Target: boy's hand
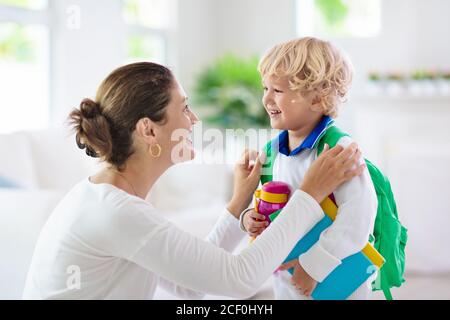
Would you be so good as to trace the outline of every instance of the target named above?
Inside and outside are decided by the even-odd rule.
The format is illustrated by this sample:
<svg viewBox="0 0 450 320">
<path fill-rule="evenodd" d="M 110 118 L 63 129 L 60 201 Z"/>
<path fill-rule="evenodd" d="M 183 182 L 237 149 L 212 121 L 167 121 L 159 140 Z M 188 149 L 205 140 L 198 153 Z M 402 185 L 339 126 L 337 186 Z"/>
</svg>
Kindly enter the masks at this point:
<svg viewBox="0 0 450 320">
<path fill-rule="evenodd" d="M 282 271 L 294 268 L 294 273 L 291 279 L 291 282 L 300 294 L 305 296 L 310 297 L 312 293 L 315 289 L 318 283 L 318 282 L 311 277 L 303 268 L 299 263 L 298 259 L 292 261 L 282 265 L 282 266 L 278 269 Z"/>
<path fill-rule="evenodd" d="M 255 237 L 259 236 L 267 227 L 270 224 L 266 221 L 265 220 L 265 216 L 259 214 L 253 210 L 251 210 L 244 215 L 243 220 L 243 224 L 245 228 L 245 229 L 250 236 Z"/>
</svg>

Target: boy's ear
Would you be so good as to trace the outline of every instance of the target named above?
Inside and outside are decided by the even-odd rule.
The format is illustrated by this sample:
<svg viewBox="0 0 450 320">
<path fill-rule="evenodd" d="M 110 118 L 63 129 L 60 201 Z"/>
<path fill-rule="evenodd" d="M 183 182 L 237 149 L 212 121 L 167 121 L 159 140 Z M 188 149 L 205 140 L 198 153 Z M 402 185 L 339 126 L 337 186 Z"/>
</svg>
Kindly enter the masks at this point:
<svg viewBox="0 0 450 320">
<path fill-rule="evenodd" d="M 320 96 L 319 95 L 315 95 L 312 100 L 311 105 L 311 110 L 317 112 L 322 112 L 322 103 L 321 105 L 322 100 Z"/>
<path fill-rule="evenodd" d="M 321 102 L 321 97 L 319 95 L 315 95 L 312 100 L 312 105 L 320 104 Z"/>
</svg>

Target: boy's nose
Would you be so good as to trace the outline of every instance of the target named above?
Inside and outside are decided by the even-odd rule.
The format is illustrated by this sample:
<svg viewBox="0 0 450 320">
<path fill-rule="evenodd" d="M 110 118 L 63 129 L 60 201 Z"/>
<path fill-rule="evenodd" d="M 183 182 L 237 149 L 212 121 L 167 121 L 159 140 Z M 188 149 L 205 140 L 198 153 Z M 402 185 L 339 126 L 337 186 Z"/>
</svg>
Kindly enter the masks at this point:
<svg viewBox="0 0 450 320">
<path fill-rule="evenodd" d="M 262 101 L 264 106 L 266 106 L 272 102 L 273 102 L 273 100 L 272 95 L 268 92 L 266 92 L 263 96 Z"/>
</svg>

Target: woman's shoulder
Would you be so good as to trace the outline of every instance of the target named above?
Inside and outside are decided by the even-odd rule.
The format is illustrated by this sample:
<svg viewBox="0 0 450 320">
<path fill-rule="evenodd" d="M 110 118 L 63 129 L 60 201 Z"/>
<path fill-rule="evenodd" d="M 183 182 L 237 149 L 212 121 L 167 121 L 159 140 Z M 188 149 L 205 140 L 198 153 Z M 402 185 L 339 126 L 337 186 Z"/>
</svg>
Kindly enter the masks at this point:
<svg viewBox="0 0 450 320">
<path fill-rule="evenodd" d="M 87 178 L 73 187 L 62 202 L 55 215 L 54 221 L 63 227 L 65 233 L 77 236 L 71 238 L 82 239 L 82 245 L 86 244 L 103 252 L 113 255 L 125 256 L 143 243 L 152 231 L 170 227 L 167 220 L 160 215 L 152 204 L 142 199 L 131 195 L 124 191 L 109 184 L 94 184 Z"/>
<path fill-rule="evenodd" d="M 95 184 L 86 179 L 73 188 L 73 195 L 70 204 L 76 216 L 74 220 L 85 229 L 93 230 L 95 233 L 99 233 L 110 236 L 112 234 L 116 235 L 125 234 L 129 237 L 134 237 L 134 234 L 146 233 L 151 229 L 158 226 L 167 226 L 168 220 L 161 216 L 153 205 L 145 200 L 132 195 L 110 184 Z M 73 209 L 77 204 L 79 208 Z"/>
<path fill-rule="evenodd" d="M 161 223 L 168 222 L 158 212 L 158 210 L 148 201 L 130 194 L 125 191 L 110 184 L 94 184 L 87 179 L 86 185 L 87 191 L 91 194 L 96 194 L 98 200 L 100 200 L 100 205 L 102 209 L 112 223 L 136 223 L 140 224 L 157 223 Z"/>
<path fill-rule="evenodd" d="M 138 197 L 129 194 L 123 190 L 107 183 L 102 183 L 98 184 L 91 182 L 89 178 L 85 178 L 73 187 L 65 197 L 61 203 L 63 206 L 67 206 L 76 209 L 89 216 L 98 218 L 103 217 L 110 219 L 117 218 L 121 216 L 136 216 L 137 214 L 156 215 L 156 209 L 151 203 Z"/>
</svg>

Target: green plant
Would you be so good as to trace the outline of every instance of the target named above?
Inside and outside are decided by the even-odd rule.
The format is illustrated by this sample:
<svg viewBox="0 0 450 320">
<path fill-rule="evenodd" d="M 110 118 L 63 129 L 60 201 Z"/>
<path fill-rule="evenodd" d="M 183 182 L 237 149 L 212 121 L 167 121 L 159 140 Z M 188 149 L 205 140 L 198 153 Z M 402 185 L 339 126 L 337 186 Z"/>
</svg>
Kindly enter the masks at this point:
<svg viewBox="0 0 450 320">
<path fill-rule="evenodd" d="M 424 71 L 420 70 L 415 70 L 417 71 L 413 71 L 411 77 L 414 80 L 419 81 L 424 80 L 426 79 L 426 75 Z"/>
<path fill-rule="evenodd" d="M 439 73 L 437 71 L 433 70 L 427 70 L 429 71 L 425 71 L 425 79 L 430 80 L 435 80 L 439 78 Z"/>
<path fill-rule="evenodd" d="M 395 81 L 402 81 L 406 78 L 405 77 L 402 73 L 396 72 L 390 72 L 389 74 L 388 72 L 387 78 L 388 80 Z"/>
<path fill-rule="evenodd" d="M 154 57 L 157 50 L 155 40 L 151 38 L 138 35 L 128 37 L 128 56 L 134 58 L 143 59 L 147 58 L 148 59 Z"/>
<path fill-rule="evenodd" d="M 29 7 L 33 5 L 34 4 L 33 1 L 27 0 L 0 0 L 0 4 L 8 5 L 12 6 Z"/>
<path fill-rule="evenodd" d="M 369 80 L 372 81 L 377 82 L 375 81 L 380 81 L 382 78 L 380 74 L 381 73 L 375 72 L 370 72 L 368 76 Z"/>
<path fill-rule="evenodd" d="M 194 91 L 194 103 L 206 111 L 202 114 L 202 119 L 207 123 L 224 128 L 236 128 L 265 127 L 269 125 L 269 120 L 261 101 L 263 93 L 260 75 L 257 69 L 258 61 L 258 57 L 245 58 L 241 58 L 231 54 L 227 54 L 217 60 L 199 75 Z"/>
<path fill-rule="evenodd" d="M 34 44 L 27 31 L 25 26 L 12 23 L 2 23 L 0 26 L 0 59 L 11 60 L 19 62 L 26 62 L 35 60 Z"/>
<path fill-rule="evenodd" d="M 315 0 L 315 4 L 327 22 L 329 26 L 333 27 L 338 25 L 344 21 L 347 17 L 349 12 L 349 8 L 345 1 L 341 0 Z"/>
</svg>

